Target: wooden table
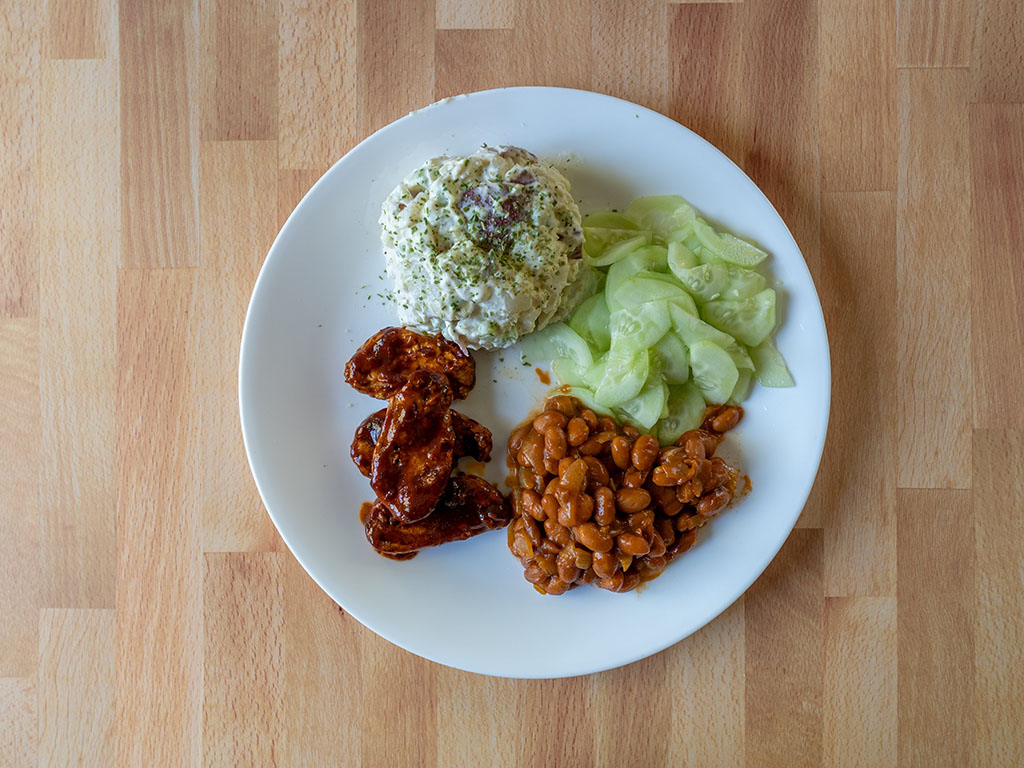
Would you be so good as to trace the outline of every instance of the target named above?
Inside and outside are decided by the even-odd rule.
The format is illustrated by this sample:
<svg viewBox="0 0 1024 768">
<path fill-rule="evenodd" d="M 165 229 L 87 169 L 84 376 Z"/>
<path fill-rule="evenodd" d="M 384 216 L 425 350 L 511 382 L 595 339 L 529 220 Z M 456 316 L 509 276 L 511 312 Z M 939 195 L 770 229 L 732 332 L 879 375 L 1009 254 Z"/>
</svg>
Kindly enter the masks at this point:
<svg viewBox="0 0 1024 768">
<path fill-rule="evenodd" d="M 859 765 L 1010 766 L 1024 759 L 1022 540 L 1024 536 L 1024 105 L 1024 6 L 1016 0 L 751 0 L 735 4 L 553 0 L 260 0 L 54 0 L 3 3 L 0 19 L 0 585 L 0 765 L 345 765 L 768 766 Z M 834 386 L 830 436 L 812 499 L 780 555 L 744 597 L 706 628 L 654 658 L 589 678 L 524 682 L 481 677 L 428 663 L 381 640 L 338 609 L 283 548 L 255 492 L 241 445 L 236 404 L 237 348 L 248 296 L 267 248 L 291 208 L 329 165 L 374 128 L 442 96 L 510 84 L 548 84 L 597 90 L 640 102 L 685 123 L 724 150 L 765 190 L 795 234 L 819 287 L 832 343 Z"/>
</svg>

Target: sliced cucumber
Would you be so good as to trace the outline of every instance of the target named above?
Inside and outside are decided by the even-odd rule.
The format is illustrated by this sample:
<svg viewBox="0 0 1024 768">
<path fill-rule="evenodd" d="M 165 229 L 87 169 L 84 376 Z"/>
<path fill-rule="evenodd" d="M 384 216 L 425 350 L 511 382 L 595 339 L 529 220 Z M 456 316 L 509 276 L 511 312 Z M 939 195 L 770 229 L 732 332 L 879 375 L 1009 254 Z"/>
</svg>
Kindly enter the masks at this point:
<svg viewBox="0 0 1024 768">
<path fill-rule="evenodd" d="M 694 232 L 704 248 L 710 251 L 724 261 L 744 267 L 752 267 L 762 262 L 768 254 L 759 248 L 728 233 L 718 233 L 702 219 L 697 218 L 693 224 Z"/>
<path fill-rule="evenodd" d="M 693 222 L 690 222 L 683 227 L 670 231 L 664 235 L 665 244 L 670 244 L 673 242 L 683 242 L 693 234 Z"/>
<path fill-rule="evenodd" d="M 734 343 L 735 339 L 704 322 L 694 315 L 677 306 L 669 305 L 670 318 L 676 332 L 685 344 L 689 346 L 699 341 L 710 341 L 724 348 Z"/>
<path fill-rule="evenodd" d="M 603 291 L 607 277 L 605 273 L 595 268 L 587 267 L 584 275 L 578 284 L 578 295 L 582 298 L 587 298 Z"/>
<path fill-rule="evenodd" d="M 557 357 L 551 361 L 551 369 L 561 384 L 573 386 L 585 386 L 587 383 L 586 374 L 589 369 L 582 368 L 576 363 L 574 359 L 567 357 Z"/>
<path fill-rule="evenodd" d="M 558 357 L 568 357 L 582 370 L 588 370 L 594 363 L 592 352 L 586 341 L 571 328 L 563 323 L 554 323 L 539 331 L 531 334 L 522 340 L 523 349 L 528 361 L 535 362 L 551 360 Z"/>
<path fill-rule="evenodd" d="M 628 229 L 638 229 L 637 225 L 630 219 L 624 215 L 613 211 L 604 211 L 585 215 L 582 220 L 584 228 L 590 227 L 595 228 Z"/>
<path fill-rule="evenodd" d="M 685 345 L 673 330 L 665 333 L 652 351 L 652 367 L 657 364 L 665 381 L 669 384 L 681 384 L 689 380 L 689 354 Z"/>
<path fill-rule="evenodd" d="M 628 206 L 625 212 L 626 217 L 636 223 L 640 228 L 652 230 L 661 235 L 680 229 L 692 223 L 696 216 L 694 209 L 681 197 L 673 195 L 641 197 L 635 200 Z"/>
<path fill-rule="evenodd" d="M 776 296 L 774 290 L 769 288 L 764 290 L 749 298 L 738 300 L 719 300 L 706 302 L 701 308 L 701 316 L 705 321 L 750 346 L 756 346 L 766 339 L 774 328 L 776 319 L 775 312 Z"/>
<path fill-rule="evenodd" d="M 738 370 L 729 355 L 720 347 L 709 341 L 699 341 L 689 346 L 693 380 L 708 403 L 723 403 L 730 397 L 738 379 Z"/>
<path fill-rule="evenodd" d="M 610 345 L 609 318 L 610 314 L 604 293 L 596 293 L 581 304 L 572 315 L 569 322 L 569 326 L 586 341 L 599 351 L 606 351 Z"/>
<path fill-rule="evenodd" d="M 652 238 L 654 233 L 648 232 L 642 232 L 636 229 L 583 226 L 584 238 L 584 248 L 589 256 L 596 259 L 611 246 L 622 241 L 641 236 Z M 652 240 L 648 239 L 648 243 Z"/>
<path fill-rule="evenodd" d="M 639 249 L 611 266 L 608 271 L 608 275 L 605 286 L 605 294 L 609 309 L 617 308 L 612 300 L 620 284 L 630 277 L 641 272 L 652 271 L 659 271 L 667 268 L 667 248 L 660 246 L 647 246 Z"/>
<path fill-rule="evenodd" d="M 642 277 L 647 279 L 660 281 L 676 289 L 670 293 L 664 294 L 664 300 L 681 307 L 684 311 L 695 317 L 699 316 L 697 306 L 693 299 L 681 286 L 676 278 L 671 273 L 666 273 L 647 271 L 635 274 L 634 277 Z"/>
<path fill-rule="evenodd" d="M 649 377 L 641 392 L 634 398 L 617 406 L 614 411 L 638 428 L 646 431 L 651 429 L 661 417 L 667 401 L 668 389 L 660 377 Z"/>
<path fill-rule="evenodd" d="M 644 349 L 626 352 L 621 352 L 613 349 L 606 354 L 603 361 L 605 365 L 604 374 L 595 392 L 595 400 L 606 407 L 615 407 L 635 397 L 639 394 L 647 380 L 650 366 L 648 350 Z"/>
<path fill-rule="evenodd" d="M 668 243 L 668 265 L 672 273 L 678 277 L 680 271 L 696 266 L 698 263 L 696 255 L 682 241 L 672 241 Z"/>
<path fill-rule="evenodd" d="M 687 294 L 668 301 L 670 305 L 674 305 L 683 310 L 684 313 L 688 314 L 695 319 L 698 318 L 698 311 L 693 299 Z"/>
<path fill-rule="evenodd" d="M 768 255 L 750 243 L 716 230 L 679 196 L 655 196 L 636 199 L 623 213 L 607 211 L 584 217 L 585 252 L 591 257 L 592 270 L 580 295 L 587 296 L 565 325 L 557 324 L 524 340 L 524 349 L 537 361 L 551 360 L 551 368 L 558 380 L 587 406 L 604 413 L 611 412 L 642 429 L 653 431 L 663 443 L 671 443 L 685 430 L 700 426 L 706 402 L 740 402 L 746 397 L 753 379 L 766 386 L 792 386 L 792 377 L 770 338 L 776 319 L 775 292 L 766 287 L 766 278 L 752 269 Z"/>
<path fill-rule="evenodd" d="M 764 289 L 766 284 L 764 277 L 755 271 L 742 268 L 720 261 L 679 269 L 673 262 L 670 254 L 669 265 L 673 273 L 698 302 L 706 302 L 720 299 L 737 300 L 751 297 Z"/>
<path fill-rule="evenodd" d="M 729 403 L 739 404 L 748 397 L 754 371 L 746 369 L 739 369 L 737 382 L 729 399 Z"/>
<path fill-rule="evenodd" d="M 740 344 L 735 342 L 723 348 L 733 361 L 739 370 L 754 371 L 754 365 L 750 356 L 746 349 Z"/>
<path fill-rule="evenodd" d="M 610 320 L 611 352 L 624 351 L 628 353 L 641 349 L 645 350 L 657 343 L 671 326 L 668 307 L 664 301 L 652 301 L 620 309 L 611 313 Z"/>
<path fill-rule="evenodd" d="M 616 290 L 614 295 L 609 297 L 609 304 L 615 308 L 633 307 L 637 305 L 655 301 L 670 300 L 684 303 L 689 297 L 676 280 L 661 280 L 657 273 L 640 272 L 622 282 Z"/>
<path fill-rule="evenodd" d="M 590 390 L 595 391 L 603 380 L 607 366 L 607 355 L 603 355 L 583 376 L 584 386 Z"/>
<path fill-rule="evenodd" d="M 569 386 L 567 391 L 563 393 L 576 398 L 586 407 L 600 414 L 607 415 L 613 415 L 613 410 L 597 403 L 592 389 L 586 387 L 576 386 Z"/>
<path fill-rule="evenodd" d="M 639 249 L 650 244 L 653 236 L 648 232 L 617 242 L 606 249 L 600 255 L 593 258 L 591 262 L 594 266 L 599 267 L 607 266 L 620 261 Z"/>
<path fill-rule="evenodd" d="M 757 381 L 763 386 L 770 387 L 794 387 L 794 380 L 782 356 L 778 351 L 773 341 L 769 338 L 764 340 L 761 344 L 750 348 L 749 352 L 754 364 Z"/>
<path fill-rule="evenodd" d="M 664 445 L 672 444 L 686 431 L 698 428 L 702 422 L 706 404 L 703 396 L 697 387 L 691 382 L 680 385 L 670 386 L 667 401 L 667 413 L 660 421 L 658 425 L 658 433 L 659 441 Z"/>
</svg>

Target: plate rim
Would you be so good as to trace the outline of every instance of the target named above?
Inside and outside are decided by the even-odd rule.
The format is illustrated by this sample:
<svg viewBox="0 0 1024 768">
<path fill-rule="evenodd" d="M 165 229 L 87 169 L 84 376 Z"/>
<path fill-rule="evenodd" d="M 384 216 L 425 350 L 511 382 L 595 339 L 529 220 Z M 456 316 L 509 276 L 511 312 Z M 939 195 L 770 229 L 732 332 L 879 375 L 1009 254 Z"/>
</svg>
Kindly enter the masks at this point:
<svg viewBox="0 0 1024 768">
<path fill-rule="evenodd" d="M 628 100 L 591 90 L 549 86 L 507 86 L 444 97 L 395 119 L 366 136 L 335 161 L 302 196 L 277 233 L 262 262 L 247 305 L 238 354 L 238 398 L 239 420 L 247 462 L 263 506 L 290 553 L 323 592 L 348 614 L 376 635 L 412 654 L 443 666 L 483 675 L 511 679 L 560 679 L 596 673 L 627 666 L 661 652 L 703 629 L 733 605 L 768 568 L 792 533 L 804 509 L 820 470 L 831 414 L 832 377 L 830 343 L 819 293 L 802 251 L 785 220 L 758 184 L 724 152 L 692 129 L 660 112 Z M 298 552 L 283 530 L 270 506 L 253 462 L 253 452 L 246 426 L 247 415 L 244 375 L 253 311 L 268 272 L 267 268 L 286 232 L 292 227 L 299 211 L 317 189 L 346 159 L 383 134 L 427 111 L 437 110 L 456 100 L 471 99 L 510 91 L 523 92 L 566 93 L 625 105 L 658 121 L 669 123 L 674 129 L 686 132 L 734 167 L 749 183 L 778 219 L 800 257 L 800 267 L 805 271 L 813 293 L 814 316 L 820 323 L 824 348 L 824 416 L 819 434 L 812 435 L 815 468 L 804 488 L 794 495 L 796 514 L 785 526 L 778 541 L 766 550 L 769 554 L 737 592 L 722 603 L 721 607 L 699 620 L 696 627 L 666 641 L 652 644 L 620 661 L 583 664 L 558 674 L 501 674 L 437 658 L 432 654 L 410 648 L 342 604 Z"/>
</svg>

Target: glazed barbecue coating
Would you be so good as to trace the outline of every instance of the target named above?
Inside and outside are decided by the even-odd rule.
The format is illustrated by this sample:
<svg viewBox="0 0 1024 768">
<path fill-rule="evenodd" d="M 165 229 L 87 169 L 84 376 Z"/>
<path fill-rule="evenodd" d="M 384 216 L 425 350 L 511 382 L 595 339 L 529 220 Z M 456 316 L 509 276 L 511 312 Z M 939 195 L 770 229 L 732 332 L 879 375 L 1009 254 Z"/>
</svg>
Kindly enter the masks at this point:
<svg viewBox="0 0 1024 768">
<path fill-rule="evenodd" d="M 455 441 L 451 415 L 452 392 L 445 375 L 425 370 L 418 370 L 411 374 L 406 385 L 389 400 L 384 421 L 376 445 L 371 465 L 371 486 L 379 498 L 399 521 L 410 524 L 430 514 L 444 491 L 452 469 Z"/>
<path fill-rule="evenodd" d="M 472 358 L 456 344 L 437 335 L 431 336 L 423 335 L 401 327 L 389 327 L 380 331 L 365 342 L 345 365 L 345 379 L 354 389 L 378 399 L 389 399 L 404 387 L 410 376 L 415 370 L 426 370 L 445 375 L 448 379 L 455 399 L 464 399 L 475 384 L 475 364 Z"/>
<path fill-rule="evenodd" d="M 489 461 L 492 448 L 492 439 L 491 432 L 478 422 L 452 409 L 451 417 L 455 440 L 453 460 L 466 456 L 482 462 Z M 365 477 L 370 478 L 374 449 L 382 427 L 387 409 L 382 409 L 368 416 L 357 428 L 350 450 L 351 457 L 356 466 Z"/>
<path fill-rule="evenodd" d="M 492 435 L 489 429 L 473 419 L 468 417 L 453 409 L 451 412 L 453 429 L 455 434 L 455 458 L 468 457 L 484 463 L 490 461 L 492 446 Z"/>
<path fill-rule="evenodd" d="M 451 478 L 436 508 L 426 519 L 412 523 L 400 523 L 391 516 L 387 508 L 379 501 L 374 504 L 365 522 L 364 528 L 367 539 L 377 551 L 387 554 L 403 554 L 452 541 L 467 539 L 481 532 L 505 527 L 512 519 L 512 509 L 507 499 L 492 485 L 479 477 L 466 475 Z"/>
</svg>

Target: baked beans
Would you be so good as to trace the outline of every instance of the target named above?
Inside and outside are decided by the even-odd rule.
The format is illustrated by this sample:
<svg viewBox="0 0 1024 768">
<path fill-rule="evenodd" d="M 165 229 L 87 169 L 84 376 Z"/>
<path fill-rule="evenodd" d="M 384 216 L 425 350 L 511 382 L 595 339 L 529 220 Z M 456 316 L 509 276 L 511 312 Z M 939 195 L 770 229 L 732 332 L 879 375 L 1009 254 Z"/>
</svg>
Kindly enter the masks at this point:
<svg viewBox="0 0 1024 768">
<path fill-rule="evenodd" d="M 567 438 L 568 444 L 574 447 L 580 446 L 589 438 L 590 428 L 587 422 L 579 416 L 573 418 L 568 422 L 567 431 Z"/>
<path fill-rule="evenodd" d="M 560 594 L 580 584 L 592 584 L 617 593 L 634 589 L 642 582 L 657 577 L 671 560 L 694 545 L 697 529 L 730 503 L 736 495 L 737 470 L 714 454 L 724 434 L 742 419 L 742 408 L 729 405 L 708 406 L 702 428 L 685 432 L 673 446 L 662 447 L 656 438 L 583 407 L 576 399 L 561 394 L 546 401 L 543 411 L 512 432 L 508 445 L 513 471 L 515 519 L 508 532 L 509 547 L 524 566 L 524 577 L 544 594 Z"/>
</svg>

